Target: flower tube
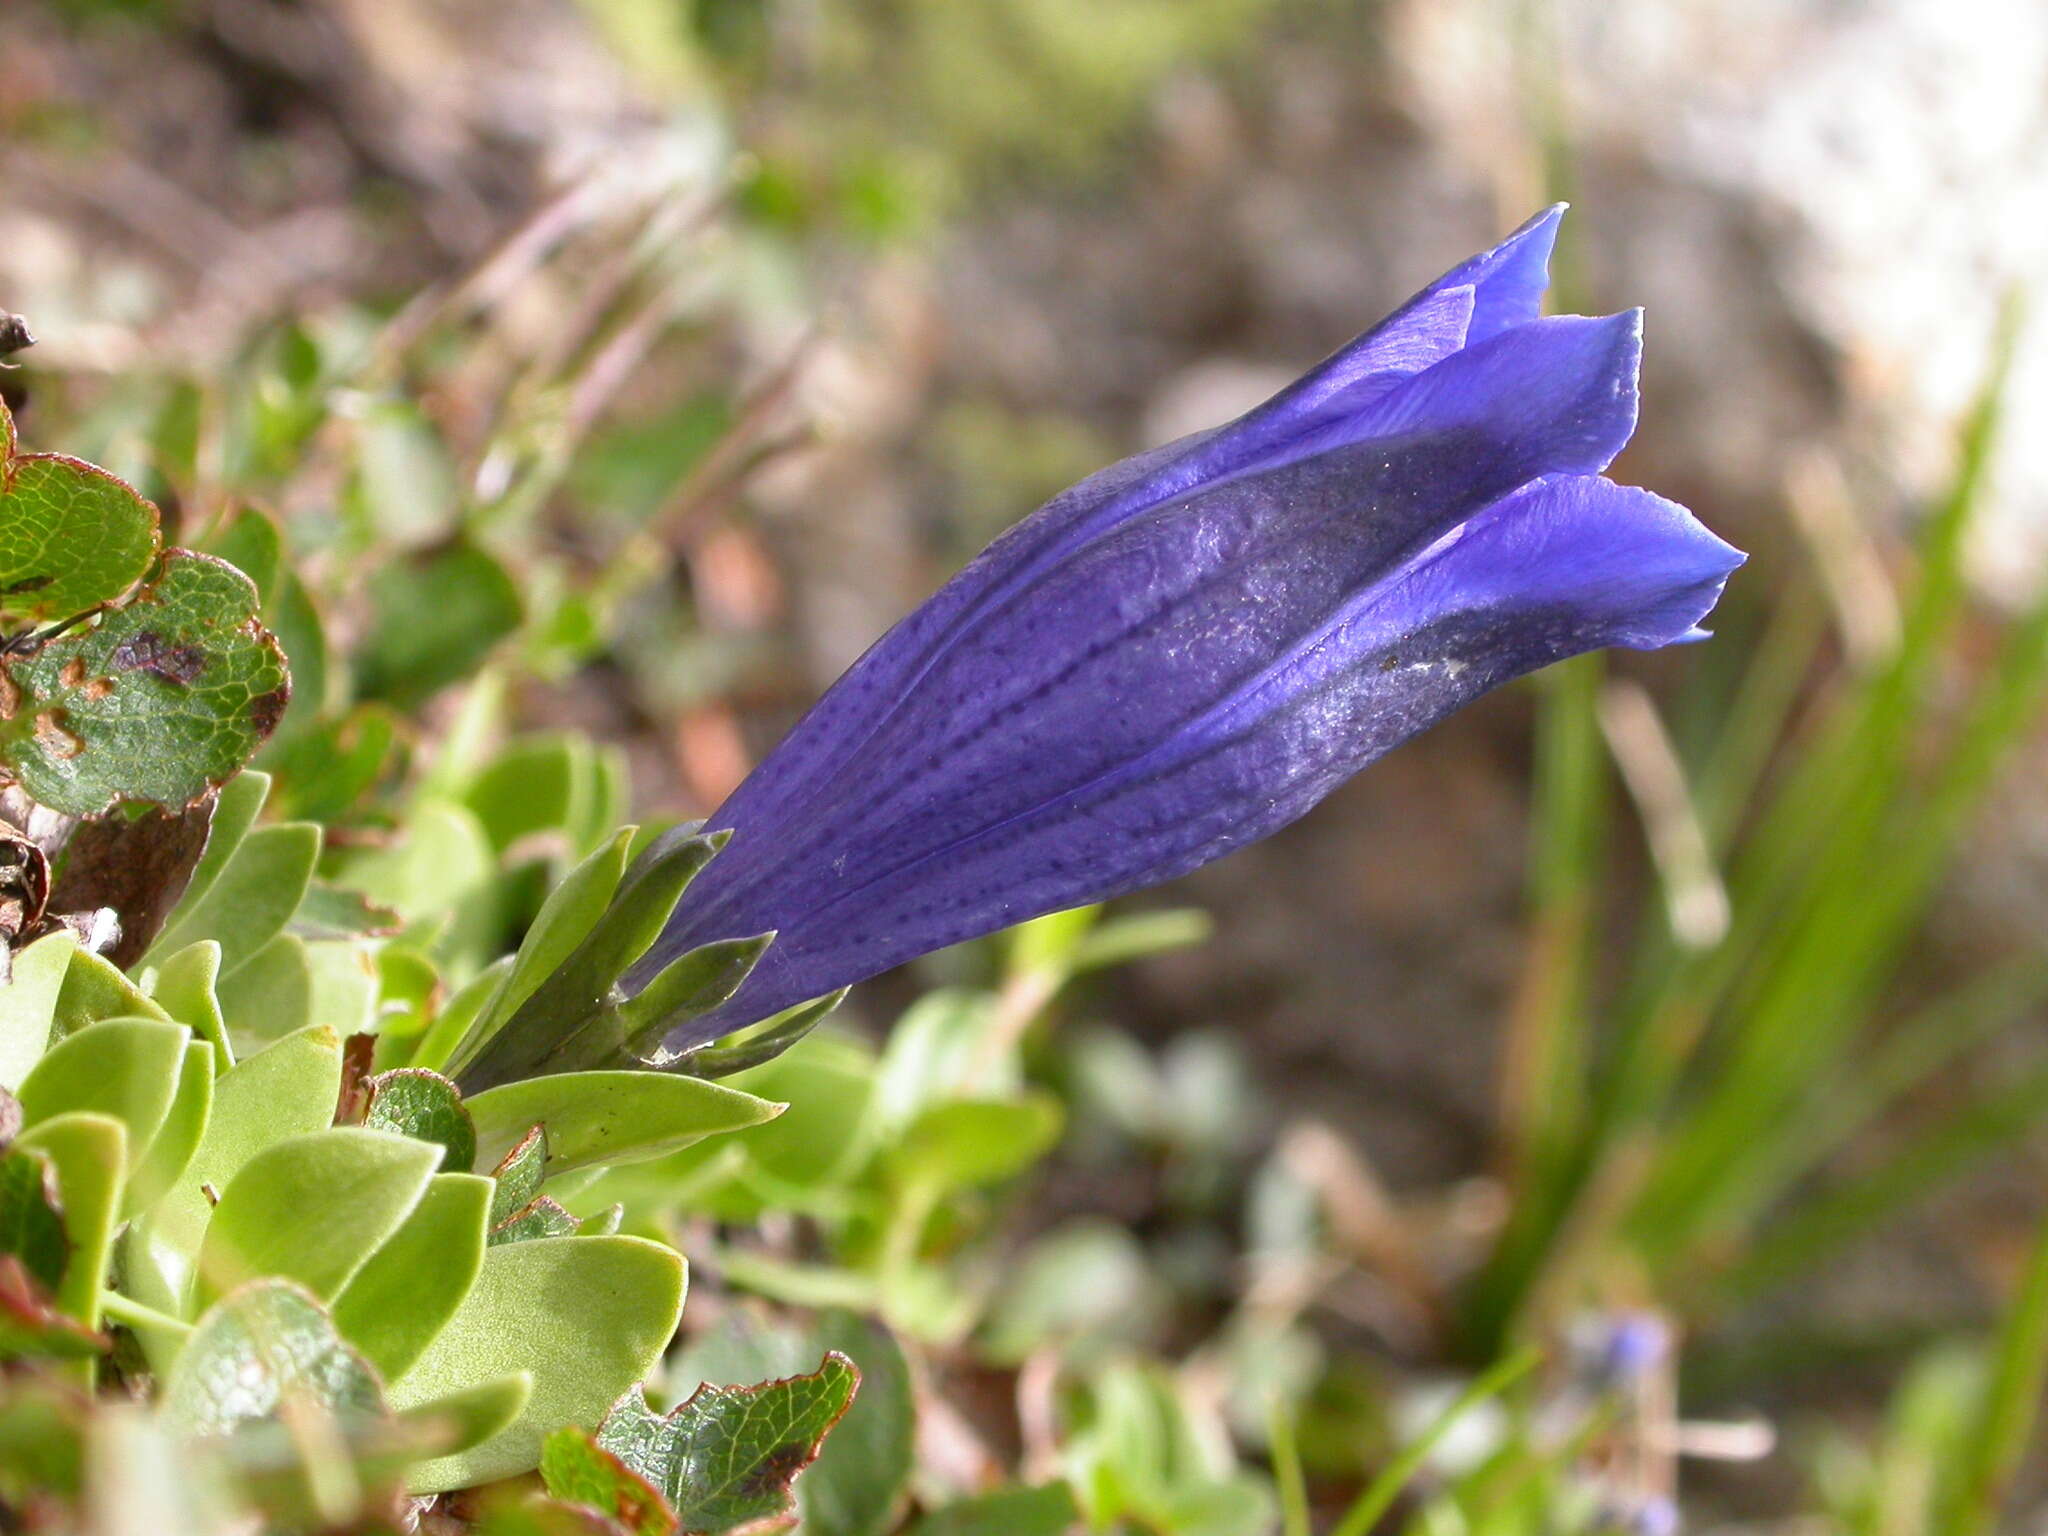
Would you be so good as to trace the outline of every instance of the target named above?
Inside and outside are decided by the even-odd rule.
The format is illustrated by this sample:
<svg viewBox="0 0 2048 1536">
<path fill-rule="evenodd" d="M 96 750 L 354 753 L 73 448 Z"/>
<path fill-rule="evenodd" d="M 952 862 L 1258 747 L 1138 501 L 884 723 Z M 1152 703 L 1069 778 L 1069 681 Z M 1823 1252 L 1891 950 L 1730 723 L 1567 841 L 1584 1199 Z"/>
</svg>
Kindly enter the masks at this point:
<svg viewBox="0 0 2048 1536">
<path fill-rule="evenodd" d="M 1635 427 L 1642 315 L 1538 318 L 1558 207 L 1421 291 L 1385 321 L 1237 421 L 1122 461 L 1062 493 L 1004 535 L 864 654 L 705 825 L 731 841 L 690 884 L 661 935 L 625 980 L 629 993 L 692 948 L 770 932 L 776 936 L 746 980 L 723 1005 L 677 1026 L 665 1043 L 679 1052 L 932 950 L 1049 912 L 1118 896 L 1190 871 L 1296 820 L 1353 773 L 1484 692 L 1558 660 L 1606 646 L 1648 649 L 1693 639 L 1742 556 L 1673 502 L 1601 477 Z"/>
</svg>

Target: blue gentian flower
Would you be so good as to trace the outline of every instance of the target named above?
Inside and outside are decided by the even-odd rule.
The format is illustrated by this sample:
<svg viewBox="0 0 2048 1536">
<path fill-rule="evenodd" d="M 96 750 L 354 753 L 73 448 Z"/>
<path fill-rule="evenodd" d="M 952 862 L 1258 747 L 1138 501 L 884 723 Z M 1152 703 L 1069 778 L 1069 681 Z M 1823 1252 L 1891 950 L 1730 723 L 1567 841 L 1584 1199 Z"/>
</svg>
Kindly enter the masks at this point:
<svg viewBox="0 0 2048 1536">
<path fill-rule="evenodd" d="M 689 887 L 660 938 L 625 980 L 629 991 L 695 945 L 772 931 L 777 936 L 749 978 L 722 1007 L 677 1028 L 667 1045 L 683 1050 L 931 951 L 1052 911 L 1118 896 L 1190 871 L 1289 824 L 1364 766 L 1486 691 L 1558 660 L 1601 647 L 1654 648 L 1693 638 L 1742 556 L 1672 502 L 1600 477 L 1635 427 L 1642 315 L 1537 318 L 1560 206 L 1427 287 L 1380 324 L 1244 417 L 1110 466 L 1063 493 L 1000 538 L 861 657 L 706 824 L 732 838 Z"/>
</svg>

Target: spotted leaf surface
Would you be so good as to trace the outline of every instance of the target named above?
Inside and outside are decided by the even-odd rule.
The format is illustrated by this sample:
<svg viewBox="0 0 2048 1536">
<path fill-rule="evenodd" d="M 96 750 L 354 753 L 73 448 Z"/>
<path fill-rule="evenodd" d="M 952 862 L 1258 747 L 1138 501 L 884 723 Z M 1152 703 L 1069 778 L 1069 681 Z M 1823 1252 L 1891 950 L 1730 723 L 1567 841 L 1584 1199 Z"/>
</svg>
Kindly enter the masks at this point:
<svg viewBox="0 0 2048 1536">
<path fill-rule="evenodd" d="M 257 593 L 249 579 L 224 561 L 171 549 L 129 603 L 0 664 L 0 768 L 15 777 L 34 801 L 68 815 L 95 816 L 120 798 L 181 807 L 232 776 L 272 732 L 290 696 L 289 668 L 275 638 L 257 622 Z"/>
<path fill-rule="evenodd" d="M 682 1530 L 696 1536 L 736 1533 L 758 1536 L 789 1529 L 797 1519 L 791 1483 L 816 1457 L 824 1437 L 844 1415 L 859 1385 L 860 1373 L 847 1356 L 829 1351 L 815 1373 L 749 1386 L 704 1386 L 667 1416 L 654 1414 L 637 1388 L 614 1407 L 599 1430 L 598 1445 L 659 1490 L 679 1517 Z"/>
</svg>

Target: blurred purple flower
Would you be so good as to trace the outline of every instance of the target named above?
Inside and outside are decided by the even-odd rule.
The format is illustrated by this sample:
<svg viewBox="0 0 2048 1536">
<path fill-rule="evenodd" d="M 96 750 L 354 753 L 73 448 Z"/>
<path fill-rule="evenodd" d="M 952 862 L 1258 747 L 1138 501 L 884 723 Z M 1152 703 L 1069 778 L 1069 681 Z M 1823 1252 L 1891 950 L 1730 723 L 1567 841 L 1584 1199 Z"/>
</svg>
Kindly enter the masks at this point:
<svg viewBox="0 0 2048 1536">
<path fill-rule="evenodd" d="M 1610 1507 L 1601 1511 L 1595 1523 L 1597 1529 L 1621 1533 L 1625 1536 L 1677 1536 L 1683 1527 L 1683 1516 L 1677 1504 L 1668 1497 L 1652 1496 L 1631 1504 Z"/>
<path fill-rule="evenodd" d="M 1673 1341 L 1670 1325 L 1659 1314 L 1649 1311 L 1627 1311 L 1611 1314 L 1593 1314 L 1580 1319 L 1571 1332 L 1576 1359 L 1589 1385 L 1597 1389 L 1636 1386 L 1670 1358 Z"/>
<path fill-rule="evenodd" d="M 734 837 L 688 889 L 663 935 L 626 980 L 630 990 L 693 945 L 774 930 L 778 937 L 733 999 L 669 1037 L 682 1050 L 930 951 L 1051 911 L 1114 897 L 1182 874 L 1286 826 L 1365 765 L 1494 686 L 1599 646 L 1653 648 L 1692 638 L 1742 556 L 1670 501 L 1599 478 L 1635 427 L 1641 315 L 1537 318 L 1560 206 L 1427 287 L 1379 325 L 1239 420 L 1114 464 L 1063 493 L 1003 536 L 861 657 L 706 824 Z"/>
</svg>

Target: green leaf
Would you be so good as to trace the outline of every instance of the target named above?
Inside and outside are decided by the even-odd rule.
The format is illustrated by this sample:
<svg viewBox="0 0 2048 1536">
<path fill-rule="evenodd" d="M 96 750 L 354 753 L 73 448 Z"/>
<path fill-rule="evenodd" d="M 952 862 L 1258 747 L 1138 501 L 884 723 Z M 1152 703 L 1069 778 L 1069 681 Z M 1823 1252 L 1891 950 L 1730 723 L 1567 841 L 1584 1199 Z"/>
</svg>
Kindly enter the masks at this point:
<svg viewBox="0 0 2048 1536">
<path fill-rule="evenodd" d="M 519 1496 L 505 1492 L 487 1502 L 479 1513 L 474 1536 L 620 1536 L 619 1528 L 593 1510 L 563 1503 L 537 1495 Z"/>
<path fill-rule="evenodd" d="M 189 1033 L 183 1026 L 146 1018 L 116 1018 L 80 1030 L 52 1048 L 22 1082 L 18 1093 L 26 1124 L 31 1127 L 77 1110 L 106 1115 L 124 1124 L 131 1175 L 165 1118 L 175 1095 Z"/>
<path fill-rule="evenodd" d="M 346 864 L 342 878 L 378 903 L 390 907 L 429 937 L 445 930 L 476 892 L 497 878 L 497 863 L 481 828 L 464 806 L 422 797 L 414 803 L 397 838 L 386 846 L 355 856 Z"/>
<path fill-rule="evenodd" d="M 588 1430 L 568 1425 L 546 1437 L 539 1470 L 550 1497 L 587 1508 L 617 1523 L 629 1536 L 669 1536 L 677 1530 L 678 1520 L 656 1488 L 610 1452 L 600 1447 Z"/>
<path fill-rule="evenodd" d="M 471 782 L 463 797 L 485 828 L 500 854 L 523 836 L 571 827 L 579 818 L 581 793 L 579 759 L 590 750 L 580 736 L 570 733 L 551 733 L 511 743 Z"/>
<path fill-rule="evenodd" d="M 314 1018 L 315 975 L 307 944 L 295 934 L 279 933 L 217 985 L 217 994 L 227 1028 L 245 1044 L 279 1039 L 305 1028 Z"/>
<path fill-rule="evenodd" d="M 263 826 L 249 831 L 196 900 L 190 890 L 153 951 L 165 955 L 199 938 L 214 938 L 222 945 L 221 976 L 230 976 L 284 931 L 305 896 L 322 847 L 321 831 L 315 824 L 300 822 Z"/>
<path fill-rule="evenodd" d="M 664 1064 L 664 1069 L 707 1079 L 721 1079 L 772 1061 L 806 1038 L 844 999 L 849 989 L 843 988 L 824 997 L 793 1007 L 765 1021 L 760 1028 L 723 1046 L 707 1046 L 691 1050 Z"/>
<path fill-rule="evenodd" d="M 44 1053 L 54 1029 L 65 975 L 78 946 L 70 934 L 61 932 L 39 940 L 13 955 L 11 981 L 0 989 L 0 1088 L 13 1092 Z"/>
<path fill-rule="evenodd" d="M 827 1312 L 809 1335 L 812 1345 L 851 1360 L 858 1372 L 859 1392 L 798 1489 L 806 1536 L 875 1536 L 891 1527 L 913 1466 L 916 1413 L 908 1363 L 899 1344 L 887 1330 L 851 1312 Z"/>
<path fill-rule="evenodd" d="M 298 734 L 326 712 L 331 695 L 331 648 L 319 608 L 306 584 L 295 571 L 286 572 L 274 595 L 265 600 L 262 621 L 273 630 L 292 666 L 295 710 L 289 708 L 280 728 L 280 734 Z M 337 768 L 343 766 L 347 756 L 338 754 Z M 359 751 L 363 745 L 360 734 L 356 735 Z"/>
<path fill-rule="evenodd" d="M 1215 928 L 1212 917 L 1202 910 L 1185 908 L 1126 914 L 1105 922 L 1081 939 L 1070 954 L 1069 968 L 1073 974 L 1114 966 L 1207 942 Z"/>
<path fill-rule="evenodd" d="M 921 996 L 891 1028 L 877 1070 L 875 1113 L 886 1127 L 900 1130 L 930 1106 L 973 1094 L 983 1097 L 1012 1093 L 1022 1085 L 1016 1050 L 1001 1048 L 993 993 L 946 987 Z"/>
<path fill-rule="evenodd" d="M 2037 1231 L 2016 1292 L 1999 1328 L 1981 1393 L 1971 1412 L 1969 1429 L 1944 1473 L 1932 1528 L 1946 1536 L 1988 1536 L 1999 1528 L 2001 1514 L 2013 1500 L 2013 1484 L 2035 1439 L 2044 1381 L 2048 1381 L 2048 1226 Z"/>
<path fill-rule="evenodd" d="M 979 1350 L 984 1357 L 1007 1366 L 1017 1366 L 1049 1344 L 1090 1349 L 1142 1342 L 1150 1325 L 1170 1313 L 1169 1299 L 1141 1240 L 1123 1223 L 1091 1218 L 1068 1221 L 1036 1241 L 1008 1265 L 997 1291 L 984 1308 Z"/>
<path fill-rule="evenodd" d="M 463 543 L 413 561 L 380 564 L 367 581 L 373 616 L 366 643 L 357 655 L 358 686 L 365 697 L 386 699 L 403 708 L 413 708 L 444 686 L 473 674 L 498 642 L 516 630 L 524 614 L 518 588 L 502 565 L 482 550 Z"/>
<path fill-rule="evenodd" d="M 395 1234 L 422 1197 L 441 1155 L 435 1146 L 386 1133 L 353 1127 L 337 1127 L 283 1140 L 252 1155 L 222 1191 L 201 1247 L 199 1270 L 202 1294 L 218 1294 L 257 1277 L 278 1276 L 299 1282 L 321 1299 L 334 1297 L 383 1242 Z"/>
<path fill-rule="evenodd" d="M 575 850 L 592 850 L 627 816 L 632 802 L 629 759 L 624 747 L 617 744 L 601 744 L 579 737 L 583 749 L 578 758 L 578 789 L 571 801 L 571 821 L 565 825 Z"/>
<path fill-rule="evenodd" d="M 661 1491 L 691 1536 L 787 1530 L 797 1522 L 791 1483 L 816 1458 L 821 1442 L 851 1404 L 861 1375 L 844 1355 L 828 1352 L 816 1373 L 748 1386 L 703 1386 L 666 1417 L 654 1413 L 637 1387 L 606 1416 L 597 1442 Z"/>
<path fill-rule="evenodd" d="M 399 1418 L 400 1428 L 412 1443 L 433 1445 L 436 1454 L 447 1455 L 469 1450 L 503 1432 L 515 1422 L 532 1396 L 533 1382 L 530 1374 L 521 1370 L 407 1409 Z"/>
<path fill-rule="evenodd" d="M 312 1026 L 254 1053 L 216 1080 L 211 1111 L 199 1149 L 174 1187 L 135 1222 L 124 1251 L 125 1289 L 145 1304 L 174 1315 L 187 1315 L 194 1268 L 214 1204 L 208 1192 L 218 1195 L 257 1152 L 287 1138 L 331 1125 L 340 1089 L 342 1050 L 338 1036 L 326 1026 Z"/>
<path fill-rule="evenodd" d="M 893 1164 L 903 1179 L 953 1189 L 979 1187 L 1014 1177 L 1051 1149 L 1061 1135 L 1063 1116 L 1059 1102 L 1046 1093 L 1032 1092 L 1013 1099 L 960 1099 L 931 1106 L 913 1121 L 890 1152 Z"/>
<path fill-rule="evenodd" d="M 131 486 L 104 470 L 63 455 L 18 453 L 12 418 L 0 402 L 0 619 L 13 626 L 67 618 L 118 598 L 146 573 L 158 549 L 158 513 Z"/>
<path fill-rule="evenodd" d="M 294 702 L 279 730 L 258 760 L 276 771 L 286 792 L 283 804 L 291 817 L 330 823 L 348 820 L 358 803 L 384 775 L 393 758 L 401 732 L 400 716 L 382 704 L 359 705 L 337 719 L 301 719 L 301 709 L 313 686 L 302 650 L 295 648 L 293 637 L 280 621 L 279 636 L 294 664 L 295 678 L 305 679 L 303 694 L 295 687 Z"/>
<path fill-rule="evenodd" d="M 1334 1536 L 1365 1536 L 1399 1497 L 1408 1482 L 1427 1465 L 1433 1451 L 1473 1409 L 1503 1393 L 1542 1362 L 1536 1349 L 1527 1347 L 1495 1363 L 1473 1380 L 1381 1470 L 1354 1501 L 1334 1529 Z"/>
<path fill-rule="evenodd" d="M 409 1483 L 416 1493 L 434 1492 L 522 1472 L 537 1465 L 543 1436 L 564 1424 L 589 1424 L 656 1365 L 674 1332 L 683 1298 L 685 1270 L 681 1257 L 660 1244 L 625 1236 L 579 1237 L 505 1244 L 488 1250 L 475 1286 L 423 1357 L 391 1389 L 392 1404 L 403 1409 L 520 1369 L 532 1372 L 533 1398 L 511 1426 L 479 1447 L 415 1467 Z"/>
<path fill-rule="evenodd" d="M 493 1245 L 544 1238 L 574 1236 L 579 1230 L 579 1221 L 559 1203 L 542 1195 L 515 1211 L 492 1229 L 489 1235 L 489 1243 Z"/>
<path fill-rule="evenodd" d="M 295 935 L 285 936 L 305 945 L 309 982 L 309 1016 L 330 1024 L 345 1035 L 374 1034 L 377 1028 L 378 978 L 374 955 L 369 947 L 356 941 L 326 940 L 308 942 Z"/>
<path fill-rule="evenodd" d="M 28 1278 L 46 1291 L 54 1292 L 62 1282 L 70 1251 L 61 1213 L 55 1170 L 46 1154 L 12 1147 L 0 1156 L 0 1253 L 17 1258 Z"/>
<path fill-rule="evenodd" d="M 142 1017 L 169 1020 L 166 1012 L 105 958 L 84 950 L 77 950 L 65 972 L 58 998 L 53 1036 L 60 1039 L 95 1022 L 118 1017 Z"/>
<path fill-rule="evenodd" d="M 271 776 L 253 769 L 244 771 L 219 791 L 210 820 L 207 843 L 179 901 L 143 961 L 152 964 L 208 934 L 188 929 L 188 919 L 204 902 L 253 826 L 270 793 Z"/>
<path fill-rule="evenodd" d="M 70 1386 L 43 1376 L 26 1376 L 9 1383 L 10 1391 L 0 1395 L 0 1499 L 19 1509 L 35 1496 L 76 1499 L 83 1482 L 83 1454 L 87 1418 L 95 1404 Z"/>
<path fill-rule="evenodd" d="M 126 1133 L 121 1121 L 98 1113 L 72 1112 L 50 1119 L 24 1132 L 13 1145 L 17 1151 L 43 1152 L 56 1172 L 59 1199 L 72 1252 L 55 1298 L 60 1309 L 89 1328 L 97 1328 L 116 1221 L 119 1213 L 123 1170 L 127 1161 Z"/>
<path fill-rule="evenodd" d="M 444 1151 L 442 1166 L 450 1171 L 468 1171 L 476 1161 L 477 1137 L 473 1120 L 454 1084 L 435 1072 L 412 1068 L 389 1071 L 370 1079 L 370 1098 L 363 1124 L 370 1128 L 387 1130 L 440 1146 Z"/>
<path fill-rule="evenodd" d="M 326 883 L 313 879 L 289 921 L 288 930 L 308 940 L 346 940 L 361 937 L 380 937 L 397 933 L 402 925 L 399 915 L 391 909 L 374 904 L 358 891 Z"/>
<path fill-rule="evenodd" d="M 232 564 L 251 579 L 262 598 L 268 600 L 278 583 L 283 557 L 283 541 L 276 523 L 263 513 L 252 508 L 243 508 L 236 511 L 204 541 L 204 551 Z"/>
<path fill-rule="evenodd" d="M 456 991 L 425 1031 L 412 1055 L 411 1065 L 425 1069 L 440 1071 L 448 1067 L 457 1048 L 471 1032 L 473 1024 L 499 989 L 515 963 L 514 956 L 504 956 L 491 964 Z"/>
<path fill-rule="evenodd" d="M 217 940 L 200 940 L 168 954 L 158 967 L 150 991 L 151 998 L 176 1021 L 191 1028 L 196 1038 L 213 1046 L 213 1071 L 223 1073 L 235 1064 L 217 991 L 221 951 Z"/>
<path fill-rule="evenodd" d="M 869 1112 L 876 1084 L 874 1055 L 862 1044 L 839 1034 L 812 1035 L 771 1063 L 747 1072 L 735 1085 L 771 1099 L 786 1101 L 790 1107 L 780 1120 L 745 1133 L 741 1142 L 753 1163 L 777 1182 L 803 1190 L 836 1184 L 866 1163 L 877 1133 L 875 1117 Z"/>
<path fill-rule="evenodd" d="M 602 1071 L 551 1075 L 507 1084 L 470 1097 L 467 1104 L 476 1125 L 480 1157 L 498 1157 L 536 1123 L 546 1125 L 550 1176 L 589 1166 L 627 1163 L 660 1157 L 708 1136 L 758 1125 L 780 1114 L 782 1106 L 738 1090 L 692 1078 L 650 1072 Z"/>
<path fill-rule="evenodd" d="M 461 1063 L 471 1060 L 535 992 L 559 969 L 591 931 L 619 886 L 635 828 L 624 828 L 572 869 L 548 894 L 514 957 L 500 963 L 502 980 L 479 1009 L 455 1046 L 434 1046 L 445 1053 L 445 1060 Z M 444 1037 L 450 1031 L 436 1030 L 436 1037 Z"/>
<path fill-rule="evenodd" d="M 494 1190 L 490 1220 L 493 1229 L 536 1198 L 546 1177 L 547 1139 L 544 1126 L 534 1124 L 506 1153 L 493 1170 Z"/>
<path fill-rule="evenodd" d="M 481 1270 L 494 1185 L 488 1178 L 466 1173 L 437 1174 L 403 1224 L 377 1248 L 336 1297 L 333 1310 L 338 1327 L 388 1380 L 398 1378 L 413 1365 L 461 1305 Z"/>
<path fill-rule="evenodd" d="M 443 440 L 418 404 L 395 397 L 369 403 L 355 427 L 356 461 L 343 493 L 343 508 L 352 529 L 367 542 L 413 550 L 441 538 L 454 526 L 460 495 L 456 470 Z"/>
<path fill-rule="evenodd" d="M 601 1060 L 621 1046 L 626 1032 L 619 1016 L 618 978 L 655 941 L 685 887 L 730 837 L 725 832 L 703 835 L 681 826 L 659 836 L 633 861 L 607 908 L 589 933 L 490 1039 L 486 1050 L 468 1052 L 453 1062 L 459 1080 L 472 1092 L 528 1077 L 546 1060 L 562 1071 Z"/>
<path fill-rule="evenodd" d="M 380 1416 L 384 1407 L 375 1370 L 343 1339 L 315 1297 L 285 1278 L 259 1278 L 223 1297 L 202 1317 L 164 1384 L 160 1408 L 168 1421 L 186 1434 L 225 1435 L 244 1425 L 278 1418 L 292 1404 L 314 1405 L 337 1417 Z"/>
<path fill-rule="evenodd" d="M 659 1049 L 661 1036 L 675 1026 L 706 1014 L 731 998 L 773 942 L 773 933 L 713 942 L 684 953 L 660 971 L 640 992 L 624 1000 L 618 1008 L 626 1049 L 636 1055 L 647 1056 Z"/>
<path fill-rule="evenodd" d="M 1065 1536 L 1080 1522 L 1080 1513 L 1070 1487 L 1062 1481 L 1034 1487 L 1011 1488 L 948 1505 L 925 1517 L 912 1528 L 911 1536 Z"/>
<path fill-rule="evenodd" d="M 186 1043 L 171 1104 L 142 1154 L 128 1184 L 124 1214 L 132 1216 L 151 1206 L 177 1184 L 196 1154 L 203 1139 L 212 1106 L 215 1082 L 213 1046 L 201 1039 Z"/>
<path fill-rule="evenodd" d="M 275 639 L 256 622 L 256 592 L 246 577 L 221 561 L 184 551 L 170 551 L 127 605 L 0 663 L 0 758 L 36 802 L 68 815 L 94 816 L 122 797 L 181 807 L 233 776 L 273 730 L 289 698 L 289 673 Z"/>
<path fill-rule="evenodd" d="M 431 960 L 414 950 L 387 944 L 376 951 L 378 1070 L 391 1070 L 403 1065 L 414 1065 L 410 1058 L 437 1010 L 445 1002 L 440 974 Z"/>
<path fill-rule="evenodd" d="M 471 1049 L 496 1031 L 570 955 L 591 931 L 615 893 L 626 868 L 634 828 L 627 827 L 568 872 L 546 898 L 529 929 L 503 983 L 476 1022 L 476 1041 L 464 1043 Z"/>
</svg>

